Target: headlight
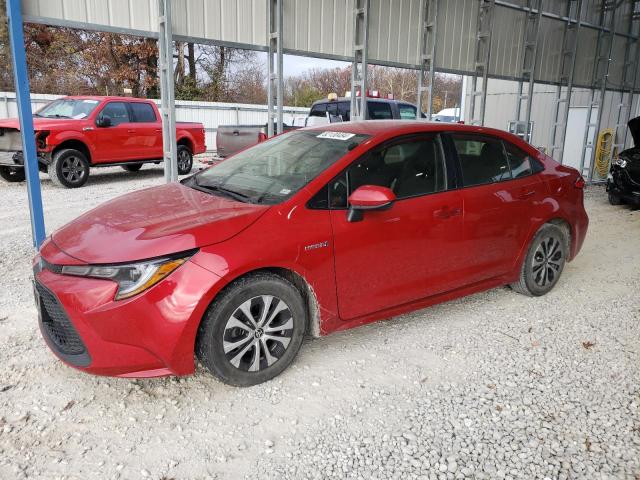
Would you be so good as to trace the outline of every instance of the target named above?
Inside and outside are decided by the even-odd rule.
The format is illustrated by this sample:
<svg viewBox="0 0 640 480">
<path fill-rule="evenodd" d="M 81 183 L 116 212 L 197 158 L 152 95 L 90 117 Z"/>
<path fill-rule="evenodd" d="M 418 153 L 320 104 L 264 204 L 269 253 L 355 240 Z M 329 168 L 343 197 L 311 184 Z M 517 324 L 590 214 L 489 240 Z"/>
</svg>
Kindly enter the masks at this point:
<svg viewBox="0 0 640 480">
<path fill-rule="evenodd" d="M 624 168 L 627 166 L 627 162 L 625 159 L 621 158 L 616 158 L 613 163 L 618 166 L 622 168 Z"/>
<path fill-rule="evenodd" d="M 131 297 L 149 288 L 164 279 L 192 256 L 193 251 L 186 255 L 178 257 L 163 258 L 125 265 L 63 266 L 61 274 L 113 280 L 119 287 L 114 300 L 119 300 Z"/>
</svg>

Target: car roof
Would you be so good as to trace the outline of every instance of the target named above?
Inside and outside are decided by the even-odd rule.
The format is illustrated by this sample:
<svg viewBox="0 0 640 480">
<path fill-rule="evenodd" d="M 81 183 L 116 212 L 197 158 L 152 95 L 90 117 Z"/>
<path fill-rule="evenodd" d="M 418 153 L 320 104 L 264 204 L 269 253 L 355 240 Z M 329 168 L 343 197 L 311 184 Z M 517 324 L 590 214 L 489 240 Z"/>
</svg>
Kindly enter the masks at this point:
<svg viewBox="0 0 640 480">
<path fill-rule="evenodd" d="M 344 132 L 376 136 L 381 135 L 390 136 L 422 132 L 442 132 L 446 131 L 450 132 L 473 133 L 486 134 L 503 138 L 512 139 L 518 139 L 520 138 L 505 131 L 492 128 L 453 123 L 447 123 L 431 121 L 387 120 L 367 120 L 363 121 L 340 122 L 304 128 L 303 130 L 316 131 L 329 131 Z"/>
<path fill-rule="evenodd" d="M 389 99 L 377 97 L 366 97 L 367 101 L 373 102 L 386 103 L 393 103 L 406 104 L 411 105 L 415 107 L 415 105 L 409 102 L 401 100 L 393 99 Z M 312 106 L 319 104 L 324 104 L 340 102 L 350 102 L 352 97 L 339 97 L 333 100 L 326 99 L 321 99 L 313 102 Z"/>
<path fill-rule="evenodd" d="M 69 96 L 61 97 L 62 98 L 84 100 L 93 100 L 102 101 L 107 100 L 132 101 L 136 101 L 153 102 L 153 100 L 142 98 L 133 97 L 117 96 L 98 96 L 92 95 L 88 96 L 76 95 Z"/>
</svg>

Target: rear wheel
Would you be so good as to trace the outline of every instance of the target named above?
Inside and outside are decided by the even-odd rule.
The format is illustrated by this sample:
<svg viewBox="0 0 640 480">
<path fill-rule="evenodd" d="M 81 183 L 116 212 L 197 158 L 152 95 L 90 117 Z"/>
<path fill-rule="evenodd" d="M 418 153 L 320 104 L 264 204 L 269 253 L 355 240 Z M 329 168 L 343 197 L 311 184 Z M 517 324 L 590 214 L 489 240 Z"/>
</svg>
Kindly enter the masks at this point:
<svg viewBox="0 0 640 480">
<path fill-rule="evenodd" d="M 187 146 L 183 145 L 179 145 L 177 151 L 178 175 L 186 175 L 191 171 L 193 163 L 193 158 L 192 154 L 190 150 Z"/>
<path fill-rule="evenodd" d="M 609 192 L 608 195 L 608 200 L 610 204 L 616 206 L 621 205 L 624 203 L 621 197 L 615 193 L 613 192 Z"/>
<path fill-rule="evenodd" d="M 553 224 L 545 224 L 538 232 L 532 241 L 522 266 L 519 281 L 510 285 L 513 290 L 529 296 L 540 296 L 549 292 L 556 284 L 563 270 L 568 252 L 568 239 L 563 229 Z"/>
<path fill-rule="evenodd" d="M 82 186 L 88 181 L 90 165 L 84 153 L 74 149 L 63 149 L 56 152 L 53 156 L 52 161 L 48 168 L 48 172 L 52 182 L 56 185 L 68 188 L 77 188 Z"/>
<path fill-rule="evenodd" d="M 25 170 L 21 167 L 17 168 L 6 166 L 0 166 L 0 175 L 5 181 L 13 183 L 16 182 L 21 182 L 25 180 Z"/>
<path fill-rule="evenodd" d="M 123 165 L 122 168 L 127 171 L 131 172 L 135 172 L 139 171 L 142 167 L 142 164 L 132 164 L 130 165 Z"/>
<path fill-rule="evenodd" d="M 290 282 L 274 274 L 262 273 L 241 279 L 224 291 L 208 310 L 199 328 L 196 346 L 196 353 L 201 362 L 217 377 L 225 383 L 237 386 L 251 386 L 273 379 L 290 365 L 300 349 L 307 326 L 307 313 L 300 293 Z"/>
</svg>

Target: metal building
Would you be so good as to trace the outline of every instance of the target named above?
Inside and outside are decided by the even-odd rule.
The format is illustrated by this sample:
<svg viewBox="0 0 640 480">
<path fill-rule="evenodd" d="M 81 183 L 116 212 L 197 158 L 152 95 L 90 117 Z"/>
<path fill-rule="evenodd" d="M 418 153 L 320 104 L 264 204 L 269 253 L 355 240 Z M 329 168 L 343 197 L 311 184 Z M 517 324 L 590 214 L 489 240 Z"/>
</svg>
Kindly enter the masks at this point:
<svg viewBox="0 0 640 480">
<path fill-rule="evenodd" d="M 279 131 L 282 124 L 282 54 L 294 54 L 353 62 L 353 91 L 366 88 L 367 64 L 394 66 L 414 69 L 419 77 L 419 90 L 427 92 L 428 103 L 421 108 L 430 113 L 430 81 L 434 71 L 457 73 L 470 76 L 467 105 L 467 121 L 476 124 L 494 123 L 492 84 L 496 79 L 514 81 L 512 115 L 506 119 L 512 130 L 536 144 L 543 142 L 555 159 L 562 160 L 571 106 L 576 105 L 574 90 L 587 98 L 578 102 L 586 107 L 579 169 L 590 179 L 598 180 L 594 173 L 594 137 L 604 126 L 614 129 L 617 147 L 625 144 L 626 122 L 633 110 L 633 97 L 638 87 L 640 0 L 219 0 L 8 0 L 10 22 L 20 21 L 21 6 L 25 21 L 46 24 L 123 33 L 158 38 L 160 47 L 167 180 L 175 179 L 173 144 L 170 137 L 174 120 L 171 41 L 175 40 L 231 46 L 269 52 L 269 113 Z M 539 103 L 537 97 L 543 92 L 548 101 L 541 114 L 549 118 L 547 132 L 538 139 L 540 122 L 536 120 L 531 131 L 531 119 L 538 116 Z M 364 118 L 366 113 L 352 96 L 354 116 Z M 507 127 L 501 118 L 494 126 Z M 29 182 L 29 188 L 38 188 L 35 180 Z"/>
</svg>

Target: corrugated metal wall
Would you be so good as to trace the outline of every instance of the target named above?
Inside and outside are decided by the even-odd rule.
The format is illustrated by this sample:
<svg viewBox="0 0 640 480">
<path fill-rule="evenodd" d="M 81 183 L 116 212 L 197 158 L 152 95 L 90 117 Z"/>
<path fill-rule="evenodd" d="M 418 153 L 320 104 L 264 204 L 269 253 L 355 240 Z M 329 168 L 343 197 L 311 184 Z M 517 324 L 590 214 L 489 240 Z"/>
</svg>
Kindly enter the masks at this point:
<svg viewBox="0 0 640 480">
<path fill-rule="evenodd" d="M 173 27 L 176 38 L 205 42 L 232 44 L 246 48 L 265 49 L 267 42 L 267 0 L 172 0 Z M 353 17 L 354 0 L 284 0 L 284 16 L 283 37 L 285 51 L 347 60 L 352 55 Z M 24 11 L 28 21 L 156 35 L 156 0 L 23 0 Z M 420 0 L 371 0 L 369 39 L 369 59 L 371 63 L 390 64 L 416 68 L 419 63 Z M 441 70 L 470 74 L 474 70 L 476 18 L 479 0 L 438 0 L 439 16 L 436 67 Z M 495 10 L 490 75 L 513 79 L 519 76 L 521 65 L 520 53 L 526 14 L 513 7 L 526 6 L 527 0 L 498 1 Z M 585 0 L 582 18 L 587 24 L 581 29 L 575 83 L 582 86 L 590 86 L 598 30 L 591 26 L 599 24 L 602 0 Z M 541 42 L 538 52 L 539 59 L 538 80 L 545 82 L 557 81 L 564 23 L 560 18 L 545 16 L 541 23 Z M 609 80 L 612 86 L 619 85 L 626 44 L 625 37 L 618 35 L 614 44 Z M 626 0 L 615 13 L 615 32 L 627 33 L 632 0 Z M 566 1 L 544 0 L 544 11 L 554 15 L 565 15 Z"/>
<path fill-rule="evenodd" d="M 266 105 L 238 104 L 209 102 L 175 101 L 177 121 L 190 121 L 203 123 L 206 130 L 206 143 L 208 152 L 216 149 L 216 130 L 219 125 L 233 125 L 242 124 L 246 125 L 265 124 L 268 118 Z M 17 108 L 14 92 L 0 92 L 0 118 L 18 117 Z M 53 100 L 62 97 L 59 95 L 31 94 L 32 109 L 35 111 Z M 284 107 L 284 123 L 292 124 L 293 116 L 307 116 L 309 108 L 293 107 Z M 160 106 L 159 100 L 155 102 Z"/>
</svg>

